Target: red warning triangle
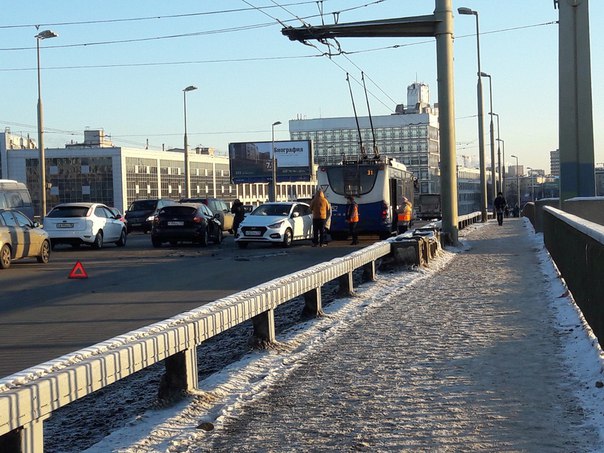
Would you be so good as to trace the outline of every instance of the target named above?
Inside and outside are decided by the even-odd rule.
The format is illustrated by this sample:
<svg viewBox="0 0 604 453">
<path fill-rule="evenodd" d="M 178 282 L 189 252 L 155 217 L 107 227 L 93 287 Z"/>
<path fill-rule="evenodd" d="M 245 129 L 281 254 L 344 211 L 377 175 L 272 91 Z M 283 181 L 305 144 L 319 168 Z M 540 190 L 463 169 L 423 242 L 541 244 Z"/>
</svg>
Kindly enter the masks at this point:
<svg viewBox="0 0 604 453">
<path fill-rule="evenodd" d="M 83 267 L 82 263 L 78 260 L 75 265 L 71 271 L 68 278 L 73 279 L 79 279 L 88 278 L 88 276 L 86 272 Z"/>
</svg>

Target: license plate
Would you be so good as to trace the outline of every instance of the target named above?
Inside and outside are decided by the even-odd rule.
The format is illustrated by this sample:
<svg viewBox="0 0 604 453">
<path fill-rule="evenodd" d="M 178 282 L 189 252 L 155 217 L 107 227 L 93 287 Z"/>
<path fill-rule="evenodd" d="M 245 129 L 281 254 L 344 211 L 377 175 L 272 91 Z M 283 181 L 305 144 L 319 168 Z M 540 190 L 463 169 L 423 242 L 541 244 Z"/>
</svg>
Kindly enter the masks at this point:
<svg viewBox="0 0 604 453">
<path fill-rule="evenodd" d="M 262 232 L 260 231 L 248 231 L 244 233 L 247 235 L 245 236 L 261 236 L 262 234 Z"/>
<path fill-rule="evenodd" d="M 60 223 L 55 226 L 58 228 L 73 228 L 74 224 L 72 223 Z"/>
<path fill-rule="evenodd" d="M 182 226 L 184 225 L 184 221 L 168 221 L 167 224 L 169 226 Z"/>
</svg>

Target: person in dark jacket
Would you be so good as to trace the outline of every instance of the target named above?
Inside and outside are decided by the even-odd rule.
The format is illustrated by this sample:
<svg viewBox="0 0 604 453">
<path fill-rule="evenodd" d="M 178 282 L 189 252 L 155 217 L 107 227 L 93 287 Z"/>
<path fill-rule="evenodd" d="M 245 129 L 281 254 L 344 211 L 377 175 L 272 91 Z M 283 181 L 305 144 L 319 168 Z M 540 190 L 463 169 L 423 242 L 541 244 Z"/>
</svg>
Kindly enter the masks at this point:
<svg viewBox="0 0 604 453">
<path fill-rule="evenodd" d="M 502 192 L 498 192 L 498 194 L 494 201 L 494 206 L 496 213 L 498 224 L 501 226 L 503 222 L 504 212 L 505 209 L 507 205 L 507 203 L 504 197 L 503 196 Z"/>
<path fill-rule="evenodd" d="M 245 215 L 245 211 L 243 203 L 237 198 L 232 204 L 231 211 L 234 215 L 232 230 L 232 234 L 237 234 L 238 229 L 240 224 L 244 219 Z"/>
</svg>

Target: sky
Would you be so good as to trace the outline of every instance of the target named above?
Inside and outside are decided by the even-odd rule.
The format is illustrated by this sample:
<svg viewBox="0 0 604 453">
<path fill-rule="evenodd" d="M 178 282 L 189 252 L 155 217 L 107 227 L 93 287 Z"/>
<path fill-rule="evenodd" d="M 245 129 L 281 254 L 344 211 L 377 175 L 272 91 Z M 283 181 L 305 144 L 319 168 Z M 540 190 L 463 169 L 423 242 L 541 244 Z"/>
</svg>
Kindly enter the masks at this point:
<svg viewBox="0 0 604 453">
<path fill-rule="evenodd" d="M 406 86 L 416 81 L 429 84 L 432 104 L 438 101 L 435 46 L 432 38 L 343 38 L 338 41 L 343 54 L 337 56 L 337 44 L 306 46 L 282 35 L 283 24 L 296 27 L 302 24 L 340 23 L 432 14 L 435 1 L 387 0 L 230 0 L 211 1 L 101 0 L 50 2 L 34 0 L 8 3 L 0 20 L 0 86 L 4 87 L 0 127 L 36 139 L 37 114 L 36 26 L 54 31 L 59 37 L 41 41 L 41 95 L 44 105 L 45 147 L 61 147 L 70 142 L 82 142 L 85 129 L 103 129 L 116 146 L 156 149 L 183 147 L 183 88 L 193 85 L 199 89 L 187 93 L 187 121 L 189 146 L 209 146 L 224 154 L 230 142 L 271 140 L 271 124 L 282 121 L 275 129 L 275 140 L 289 140 L 288 119 L 354 116 L 346 75 L 358 81 L 364 72 L 372 115 L 392 114 L 397 104 L 406 103 Z M 510 155 L 517 155 L 519 164 L 549 171 L 549 152 L 558 148 L 557 13 L 551 0 L 505 0 L 453 0 L 454 11 L 462 5 L 480 12 L 481 70 L 492 75 L 493 111 L 498 112 L 507 165 L 516 164 Z M 457 155 L 478 159 L 478 140 L 476 110 L 476 31 L 474 17 L 454 14 L 455 106 Z M 604 2 L 591 0 L 590 7 L 595 163 L 604 163 L 604 133 L 596 126 L 604 121 L 604 53 L 596 51 L 604 46 L 604 37 L 592 25 L 604 21 Z M 368 113 L 362 86 L 353 81 L 353 93 L 360 116 Z M 488 80 L 483 80 L 485 111 L 489 111 Z M 488 166 L 488 124 L 484 123 Z"/>
<path fill-rule="evenodd" d="M 404 272 L 381 275 L 377 282 L 355 288 L 360 297 L 339 299 L 323 307 L 327 315 L 318 323 L 312 320 L 285 332 L 278 342 L 295 346 L 287 350 L 283 349 L 277 354 L 253 353 L 200 382 L 200 397 L 185 400 L 168 408 L 150 411 L 136 419 L 125 428 L 116 431 L 85 451 L 91 453 L 114 451 L 124 452 L 197 451 L 209 440 L 199 426 L 201 421 L 211 423 L 219 436 L 226 422 L 244 412 L 246 405 L 278 384 L 300 364 L 308 366 L 308 357 L 318 353 L 319 346 L 345 333 L 360 316 L 371 316 L 371 310 L 392 302 L 390 297 L 402 288 L 434 274 L 449 264 L 456 254 L 471 247 L 471 240 L 458 249 L 450 248 L 430 263 L 430 268 L 420 269 L 416 272 Z M 593 383 L 601 379 L 604 356 L 596 338 L 565 288 L 543 243 L 543 234 L 536 234 L 525 217 L 526 233 L 530 238 L 539 261 L 539 266 L 544 282 L 544 298 L 551 301 L 549 308 L 554 315 L 545 317 L 564 338 L 565 344 L 561 356 L 577 384 L 574 391 L 587 420 L 599 431 L 600 439 L 604 439 L 604 415 Z M 384 404 L 382 413 L 399 410 Z M 476 224 L 463 231 L 467 233 L 485 224 Z M 203 391 L 220 396 L 216 398 L 203 397 Z M 557 404 L 555 392 L 552 392 L 552 404 Z M 600 447 L 593 445 L 595 452 Z M 568 335 L 569 330 L 576 334 Z"/>
</svg>

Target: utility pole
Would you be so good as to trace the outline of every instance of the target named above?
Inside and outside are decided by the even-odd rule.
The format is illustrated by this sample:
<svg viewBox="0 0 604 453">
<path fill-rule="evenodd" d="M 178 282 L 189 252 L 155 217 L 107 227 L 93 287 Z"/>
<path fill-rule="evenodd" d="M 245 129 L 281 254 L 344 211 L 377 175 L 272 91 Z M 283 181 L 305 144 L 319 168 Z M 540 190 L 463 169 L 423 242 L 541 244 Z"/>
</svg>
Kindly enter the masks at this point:
<svg viewBox="0 0 604 453">
<path fill-rule="evenodd" d="M 437 50 L 437 70 L 439 101 L 441 174 L 442 229 L 447 241 L 453 244 L 458 244 L 458 218 L 455 131 L 453 48 L 453 27 L 452 0 L 435 0 L 434 14 L 412 17 L 319 26 L 287 27 L 281 30 L 289 39 L 298 41 L 336 39 L 347 37 L 435 37 Z"/>
</svg>

